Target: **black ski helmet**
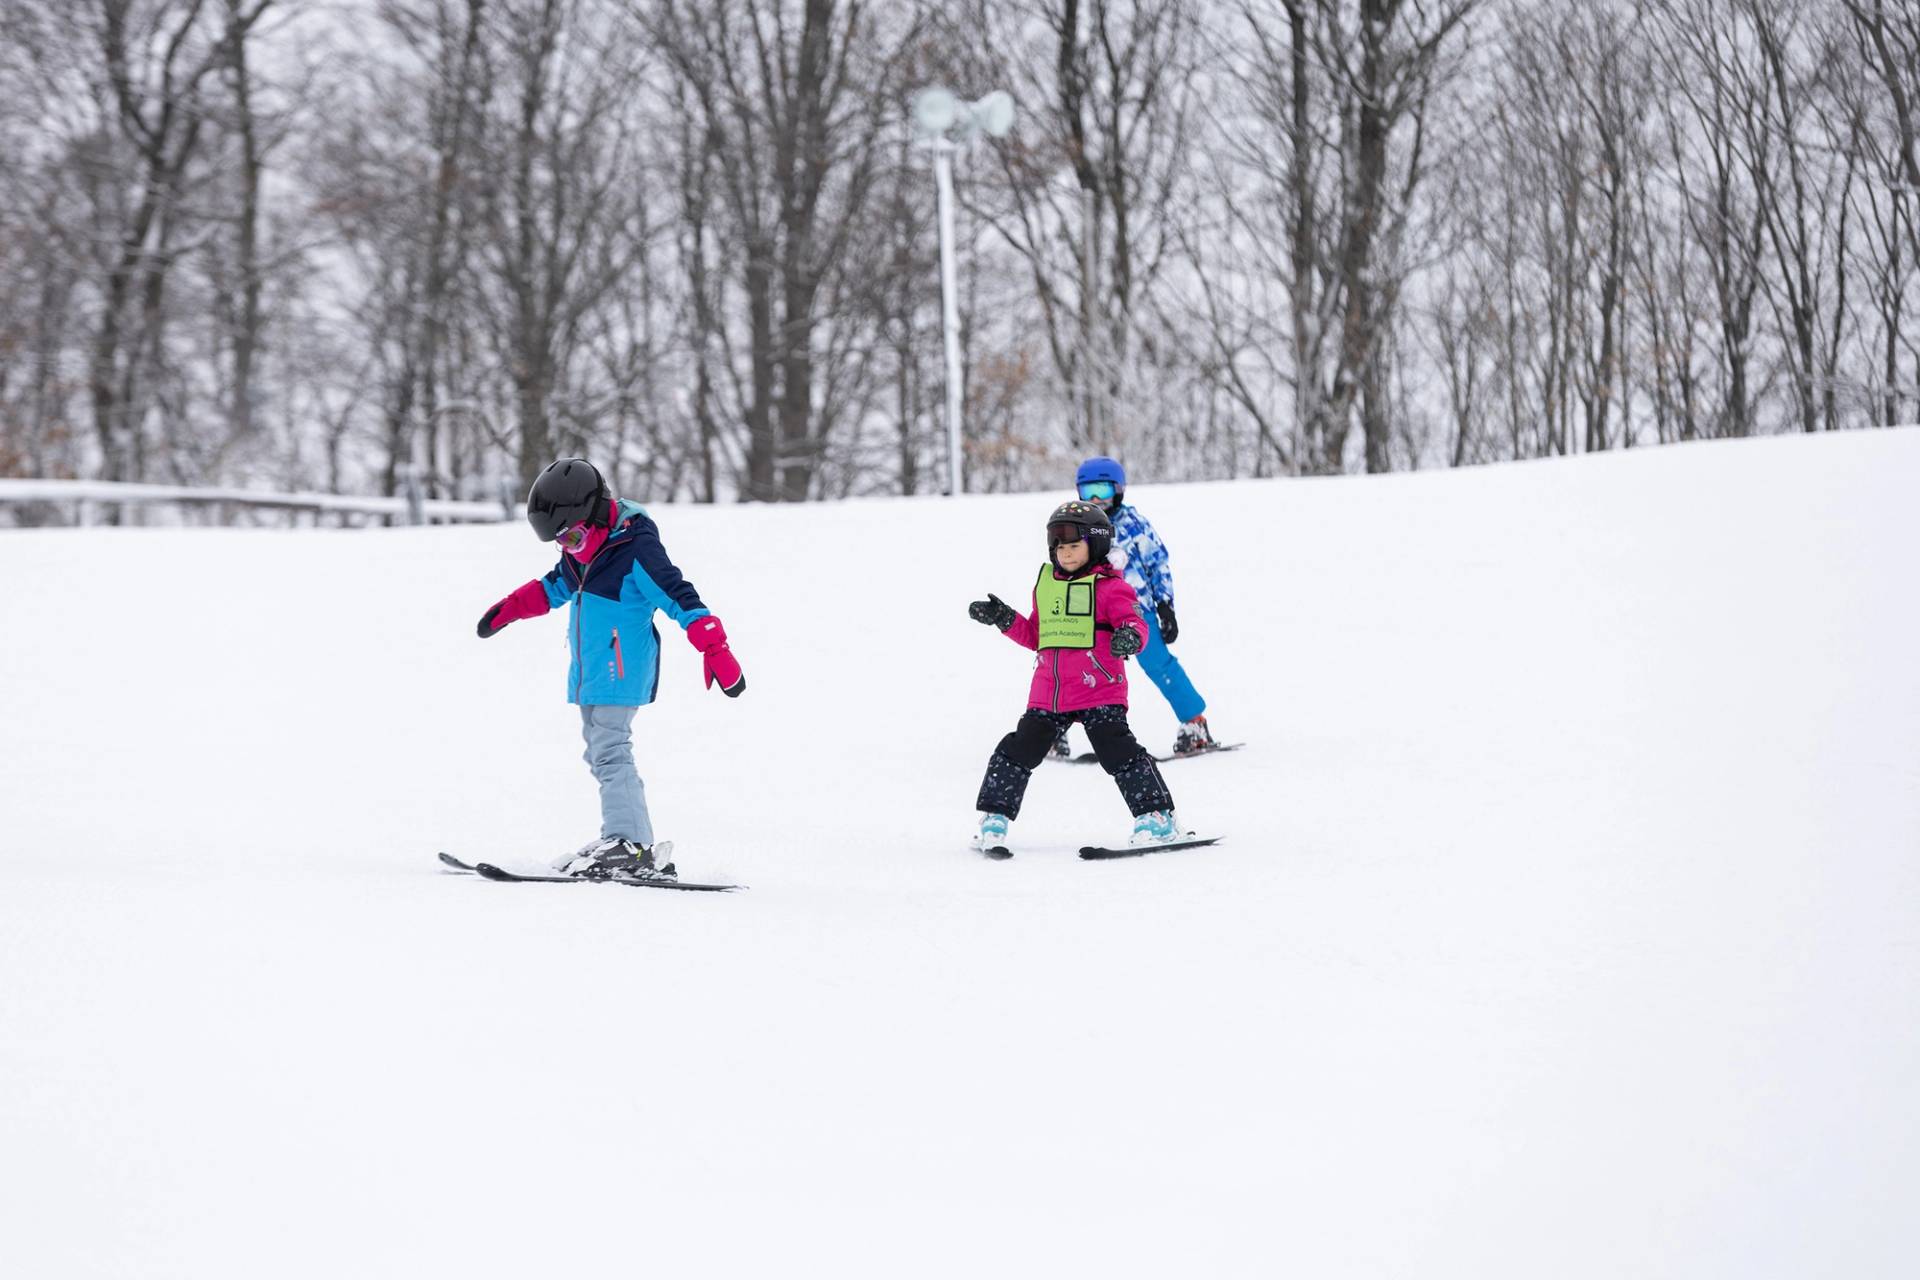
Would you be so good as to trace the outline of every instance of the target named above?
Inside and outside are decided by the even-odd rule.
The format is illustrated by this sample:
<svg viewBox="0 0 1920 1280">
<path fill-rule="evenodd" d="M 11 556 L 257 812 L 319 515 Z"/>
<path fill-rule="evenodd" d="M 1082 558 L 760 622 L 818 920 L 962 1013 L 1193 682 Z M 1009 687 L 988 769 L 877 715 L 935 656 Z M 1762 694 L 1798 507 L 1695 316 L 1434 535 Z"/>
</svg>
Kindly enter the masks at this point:
<svg viewBox="0 0 1920 1280">
<path fill-rule="evenodd" d="M 1112 525 L 1107 513 L 1097 504 L 1076 499 L 1062 504 L 1053 511 L 1047 522 L 1049 557 L 1055 568 L 1060 568 L 1054 552 L 1061 543 L 1081 540 L 1088 543 L 1089 553 L 1088 569 L 1106 561 L 1112 546 Z"/>
<path fill-rule="evenodd" d="M 611 526 L 611 494 L 604 478 L 592 464 L 580 457 L 559 458 L 545 468 L 535 480 L 528 496 L 527 517 L 540 541 L 551 542 L 570 526 L 582 522 L 594 525 Z"/>
</svg>

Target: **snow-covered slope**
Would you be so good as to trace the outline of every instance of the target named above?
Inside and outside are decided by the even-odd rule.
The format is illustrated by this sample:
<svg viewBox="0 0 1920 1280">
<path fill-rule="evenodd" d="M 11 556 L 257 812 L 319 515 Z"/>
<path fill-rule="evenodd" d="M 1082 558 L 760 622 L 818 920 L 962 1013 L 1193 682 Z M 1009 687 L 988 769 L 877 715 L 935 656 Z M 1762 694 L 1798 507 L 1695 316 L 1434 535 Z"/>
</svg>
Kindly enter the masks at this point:
<svg viewBox="0 0 1920 1280">
<path fill-rule="evenodd" d="M 1126 811 L 1098 769 L 1043 768 L 1007 865 L 964 852 L 980 765 L 1021 709 L 1028 656 L 964 616 L 983 592 L 1024 598 L 1054 495 L 657 512 L 669 547 L 732 631 L 750 686 L 737 703 L 701 690 L 694 651 L 669 634 L 661 699 L 635 726 L 656 822 L 689 873 L 751 884 L 732 897 L 489 883 L 436 871 L 434 850 L 527 864 L 597 830 L 556 617 L 473 638 L 483 607 L 548 564 L 523 527 L 337 532 L 98 530 L 0 536 L 0 1269 L 31 1277 L 954 1276 L 1895 1277 L 1920 1253 L 1920 639 L 1920 430 L 1690 447 L 1439 475 L 1155 488 L 1134 495 L 1172 544 L 1183 633 L 1177 648 L 1239 753 L 1166 767 L 1184 820 L 1229 838 L 1215 849 L 1109 864 L 1080 863 L 1072 846 L 1125 836 Z M 1164 749 L 1175 727 L 1163 701 L 1136 687 L 1136 729 Z"/>
</svg>

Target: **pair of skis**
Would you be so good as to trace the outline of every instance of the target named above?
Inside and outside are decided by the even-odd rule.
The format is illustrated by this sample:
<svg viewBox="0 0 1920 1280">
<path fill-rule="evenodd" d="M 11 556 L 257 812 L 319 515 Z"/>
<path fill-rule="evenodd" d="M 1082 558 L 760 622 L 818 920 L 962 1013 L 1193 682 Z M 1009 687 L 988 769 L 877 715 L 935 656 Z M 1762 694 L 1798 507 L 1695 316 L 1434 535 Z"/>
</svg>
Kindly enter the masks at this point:
<svg viewBox="0 0 1920 1280">
<path fill-rule="evenodd" d="M 522 873 L 509 871 L 487 862 L 467 863 L 444 851 L 437 855 L 443 865 L 455 871 L 474 874 L 489 880 L 510 883 L 602 883 L 697 892 L 726 892 L 744 888 L 739 885 L 688 882 L 666 877 L 589 879 L 584 877 L 539 873 Z M 665 857 L 671 846 L 663 842 L 664 849 L 656 845 L 656 856 Z"/>
<path fill-rule="evenodd" d="M 487 862 L 468 863 L 446 852 L 439 852 L 438 859 L 447 869 L 502 883 L 603 883 L 694 892 L 729 892 L 745 887 L 741 885 L 691 882 L 665 877 L 592 879 L 557 874 L 513 872 Z M 1209 846 L 1218 843 L 1221 837 L 1190 837 L 1142 847 L 1082 846 L 1077 855 L 1084 860 L 1109 860 Z M 1004 846 L 990 846 L 977 850 L 991 860 L 1007 860 L 1013 856 L 1012 850 Z"/>
<path fill-rule="evenodd" d="M 1105 860 L 1143 856 L 1149 854 L 1208 846 L 1218 843 L 1222 837 L 1190 837 L 1142 847 L 1120 847 L 1082 846 L 1077 856 L 1085 860 Z M 1005 846 L 980 847 L 979 852 L 989 859 L 999 861 L 1010 859 L 1014 853 Z"/>
</svg>

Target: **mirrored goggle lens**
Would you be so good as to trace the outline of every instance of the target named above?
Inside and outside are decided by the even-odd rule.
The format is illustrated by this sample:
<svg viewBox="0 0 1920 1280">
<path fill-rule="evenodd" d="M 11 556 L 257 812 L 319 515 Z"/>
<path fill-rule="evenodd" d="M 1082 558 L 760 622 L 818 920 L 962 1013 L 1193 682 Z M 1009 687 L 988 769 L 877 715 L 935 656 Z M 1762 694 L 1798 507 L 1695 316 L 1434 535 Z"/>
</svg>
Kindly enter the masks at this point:
<svg viewBox="0 0 1920 1280">
<path fill-rule="evenodd" d="M 1048 525 L 1048 538 L 1050 546 L 1057 546 L 1063 543 L 1082 541 L 1086 539 L 1086 528 L 1078 524 L 1065 522 L 1058 522 Z"/>
<path fill-rule="evenodd" d="M 1114 483 L 1110 481 L 1089 481 L 1078 485 L 1079 496 L 1085 501 L 1107 500 L 1115 497 L 1116 489 Z"/>
<path fill-rule="evenodd" d="M 558 536 L 557 541 L 562 548 L 569 551 L 577 550 L 584 546 L 587 539 L 587 526 L 583 523 L 572 525 Z"/>
</svg>

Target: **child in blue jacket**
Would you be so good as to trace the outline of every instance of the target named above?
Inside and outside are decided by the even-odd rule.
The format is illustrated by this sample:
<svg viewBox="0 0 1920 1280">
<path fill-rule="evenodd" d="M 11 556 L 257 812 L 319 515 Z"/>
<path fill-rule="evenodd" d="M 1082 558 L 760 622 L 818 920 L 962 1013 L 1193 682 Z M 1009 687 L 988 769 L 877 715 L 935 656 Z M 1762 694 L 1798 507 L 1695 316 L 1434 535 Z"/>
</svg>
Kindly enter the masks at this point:
<svg viewBox="0 0 1920 1280">
<path fill-rule="evenodd" d="M 615 500 L 601 474 L 583 458 L 562 458 L 548 466 L 534 482 L 528 501 L 528 519 L 541 542 L 557 542 L 563 553 L 554 570 L 520 587 L 486 611 L 476 631 L 488 639 L 510 623 L 570 604 L 568 700 L 580 708 L 587 763 L 600 786 L 602 836 L 552 864 L 566 874 L 599 879 L 673 875 L 671 864 L 655 865 L 653 830 L 632 753 L 631 726 L 637 709 L 655 699 L 661 654 L 653 615 L 661 611 L 682 628 L 702 657 L 706 684 L 736 698 L 745 688 L 744 676 L 728 645 L 724 627 L 668 557 L 653 521 L 638 504 Z"/>
<path fill-rule="evenodd" d="M 1175 757 L 1197 754 L 1216 748 L 1205 715 L 1206 703 L 1169 647 L 1179 636 L 1168 552 L 1151 524 L 1133 507 L 1125 503 L 1126 474 L 1123 466 L 1109 456 L 1087 458 L 1077 469 L 1076 484 L 1080 499 L 1103 507 L 1112 522 L 1114 547 L 1125 554 L 1124 575 L 1136 593 L 1138 611 L 1150 630 L 1149 642 L 1137 659 L 1141 669 L 1168 700 L 1181 724 L 1172 750 Z M 1056 754 L 1062 753 L 1062 743 L 1056 743 Z"/>
</svg>

